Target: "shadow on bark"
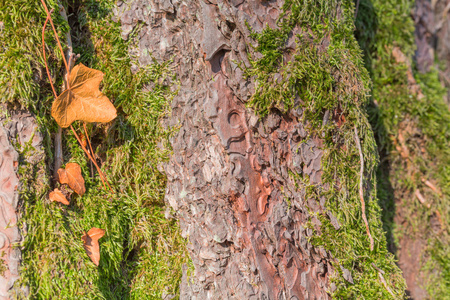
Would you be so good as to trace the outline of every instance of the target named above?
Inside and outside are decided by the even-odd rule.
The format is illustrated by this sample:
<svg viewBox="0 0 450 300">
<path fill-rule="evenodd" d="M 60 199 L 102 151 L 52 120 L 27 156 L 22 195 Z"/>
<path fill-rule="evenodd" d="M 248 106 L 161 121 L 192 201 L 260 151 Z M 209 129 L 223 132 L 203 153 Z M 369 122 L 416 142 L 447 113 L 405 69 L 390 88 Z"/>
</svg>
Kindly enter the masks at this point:
<svg viewBox="0 0 450 300">
<path fill-rule="evenodd" d="M 369 116 L 370 123 L 374 131 L 379 153 L 380 161 L 376 172 L 377 176 L 377 193 L 380 207 L 382 208 L 382 216 L 383 228 L 386 233 L 387 244 L 389 252 L 396 254 L 397 249 L 394 242 L 393 233 L 394 218 L 396 210 L 394 196 L 394 192 L 389 175 L 390 165 L 388 150 L 392 148 L 392 142 L 387 138 L 387 132 L 380 118 L 380 108 L 374 99 L 372 98 L 367 108 Z M 357 13 L 355 23 L 356 28 L 355 32 L 355 36 L 362 50 L 364 57 L 365 66 L 373 79 L 372 58 L 373 53 L 375 50 L 376 38 L 375 38 L 378 26 L 378 20 L 374 6 L 370 0 L 354 1 L 359 3 L 356 13 Z"/>
<path fill-rule="evenodd" d="M 383 123 L 383 109 L 388 109 L 377 103 L 377 100 L 372 97 L 367 109 L 371 126 L 373 130 L 378 149 L 380 161 L 376 171 L 377 179 L 377 195 L 379 200 L 379 204 L 382 209 L 382 220 L 383 226 L 386 236 L 388 250 L 396 256 L 398 265 L 402 269 L 403 275 L 409 284 L 407 288 L 406 293 L 409 299 L 413 299 L 411 289 L 414 289 L 409 278 L 417 276 L 420 267 L 415 260 L 406 258 L 412 256 L 403 254 L 404 259 L 401 259 L 403 247 L 403 252 L 407 251 L 418 252 L 422 248 L 416 244 L 421 242 L 420 238 L 416 240 L 410 237 L 404 237 L 402 241 L 396 243 L 394 237 L 394 232 L 396 225 L 399 221 L 396 216 L 402 215 L 402 210 L 398 207 L 402 202 L 401 191 L 396 191 L 393 186 L 393 179 L 390 177 L 391 171 L 394 166 L 391 160 L 390 151 L 395 147 L 389 134 L 387 129 Z M 355 22 L 355 36 L 361 48 L 364 58 L 365 66 L 369 73 L 372 80 L 376 80 L 374 72 L 374 65 L 372 60 L 376 58 L 377 52 L 376 45 L 385 42 L 377 39 L 377 34 L 379 19 L 376 9 L 371 0 L 355 0 L 356 9 Z M 421 297 L 416 295 L 415 299 L 421 299 Z"/>
</svg>

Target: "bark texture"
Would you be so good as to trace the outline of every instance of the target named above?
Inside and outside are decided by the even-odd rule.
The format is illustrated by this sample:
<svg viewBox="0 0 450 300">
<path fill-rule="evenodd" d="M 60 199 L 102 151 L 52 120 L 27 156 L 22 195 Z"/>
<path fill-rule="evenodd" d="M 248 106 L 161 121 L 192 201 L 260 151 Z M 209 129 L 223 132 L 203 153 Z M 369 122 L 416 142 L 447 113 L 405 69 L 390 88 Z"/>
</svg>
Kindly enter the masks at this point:
<svg viewBox="0 0 450 300">
<path fill-rule="evenodd" d="M 0 212 L 0 247 L 2 264 L 0 276 L 0 299 L 10 299 L 13 294 L 17 295 L 28 296 L 27 287 L 14 286 L 15 281 L 19 278 L 19 268 L 21 256 L 20 245 L 22 241 L 21 231 L 26 230 L 26 227 L 22 228 L 18 228 L 18 222 L 20 218 L 19 191 L 23 190 L 23 184 L 26 184 L 28 178 L 21 178 L 18 173 L 18 167 L 31 167 L 33 171 L 27 172 L 25 176 L 33 177 L 33 185 L 40 186 L 44 185 L 42 181 L 45 180 L 45 174 L 43 168 L 33 168 L 43 162 L 44 156 L 42 142 L 42 136 L 37 130 L 38 126 L 34 117 L 29 112 L 11 111 L 8 118 L 0 116 Z M 5 106 L 0 108 L 6 111 Z"/>
<path fill-rule="evenodd" d="M 415 36 L 415 41 L 417 46 L 416 57 L 417 67 L 420 72 L 424 73 L 429 71 L 431 67 L 435 65 L 435 57 L 442 63 L 443 68 L 439 71 L 441 82 L 448 90 L 446 101 L 450 108 L 450 1 L 446 0 L 437 0 L 433 1 L 421 0 L 417 0 L 414 15 L 414 19 L 416 27 Z"/>
<path fill-rule="evenodd" d="M 173 59 L 174 70 L 179 80 L 179 92 L 172 104 L 172 115 L 167 121 L 170 126 L 180 125 L 180 129 L 171 140 L 174 154 L 164 168 L 168 178 L 166 200 L 177 213 L 184 236 L 189 236 L 189 249 L 195 269 L 194 280 L 184 276 L 181 291 L 181 299 L 328 299 L 333 288 L 328 279 L 333 272 L 331 255 L 322 248 L 315 248 L 307 240 L 313 233 L 313 227 L 320 232 L 320 221 L 313 213 L 325 213 L 332 219 L 335 227 L 340 228 L 332 213 L 325 211 L 324 200 L 305 199 L 305 191 L 297 188 L 289 173 L 308 175 L 311 183 L 321 188 L 321 174 L 322 140 L 318 137 L 308 137 L 308 132 L 300 121 L 302 109 L 294 110 L 284 114 L 274 111 L 262 120 L 244 106 L 253 92 L 254 82 L 244 77 L 242 68 L 249 67 L 248 54 L 258 56 L 249 45 L 253 44 L 247 24 L 259 33 L 266 24 L 273 27 L 281 11 L 282 1 L 261 2 L 256 0 L 206 1 L 137 1 L 119 2 L 116 14 L 121 21 L 124 39 L 140 23 L 144 25 L 138 34 L 138 46 L 133 53 L 138 56 L 141 66 L 149 64 L 155 59 L 161 62 Z M 286 47 L 295 48 L 294 39 L 290 39 Z M 347 280 L 352 281 L 350 272 L 343 270 Z"/>
<path fill-rule="evenodd" d="M 9 142 L 7 130 L 0 124 L 0 207 L 1 211 L 0 218 L 0 250 L 1 251 L 0 299 L 9 299 L 9 291 L 19 277 L 19 272 L 20 250 L 12 246 L 19 242 L 21 238 L 17 224 L 17 218 L 16 211 L 18 203 L 18 191 L 19 180 L 16 173 L 18 165 L 18 154 Z"/>
<path fill-rule="evenodd" d="M 446 102 L 450 107 L 450 0 L 440 0 L 431 1 L 423 0 L 417 0 L 415 4 L 415 8 L 413 16 L 415 27 L 414 37 L 417 48 L 415 55 L 416 66 L 419 72 L 426 73 L 430 71 L 433 66 L 439 70 L 439 77 L 441 84 L 447 88 Z M 432 240 L 433 235 L 439 235 L 441 228 L 439 217 L 434 213 L 429 219 L 429 224 L 417 224 L 416 231 L 422 234 L 403 234 L 399 236 L 398 249 L 397 253 L 399 266 L 402 271 L 408 287 L 407 291 L 411 299 L 429 299 L 430 297 L 425 289 L 424 283 L 427 279 L 423 269 L 427 260 L 432 259 L 426 253 L 428 245 L 427 239 Z M 412 69 L 406 58 L 397 47 L 393 53 L 398 63 L 408 63 L 408 81 L 410 92 L 420 100 L 425 97 L 414 78 Z M 405 227 L 409 213 L 404 204 L 398 206 L 394 220 L 399 227 Z M 423 132 L 407 123 L 408 119 L 400 127 L 400 132 L 409 132 L 409 136 L 419 137 L 423 136 Z M 394 192 L 399 204 L 409 198 L 403 192 L 398 190 Z M 409 152 L 403 152 L 402 157 L 409 157 Z M 439 60 L 440 66 L 435 64 Z M 407 232 L 408 228 L 402 229 Z"/>
</svg>

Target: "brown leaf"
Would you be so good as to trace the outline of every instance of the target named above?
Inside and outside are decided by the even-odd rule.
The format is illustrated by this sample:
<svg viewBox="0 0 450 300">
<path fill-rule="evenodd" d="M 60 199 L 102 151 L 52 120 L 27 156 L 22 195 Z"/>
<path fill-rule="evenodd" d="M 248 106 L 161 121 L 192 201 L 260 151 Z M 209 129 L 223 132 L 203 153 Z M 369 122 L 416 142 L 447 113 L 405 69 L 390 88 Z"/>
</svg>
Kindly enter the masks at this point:
<svg viewBox="0 0 450 300">
<path fill-rule="evenodd" d="M 66 171 L 64 169 L 60 168 L 57 172 L 58 176 L 58 181 L 62 184 L 68 184 L 68 179 Z"/>
<path fill-rule="evenodd" d="M 71 189 L 75 191 L 78 195 L 82 196 L 85 192 L 85 182 L 83 178 L 81 173 L 81 169 L 79 165 L 75 163 L 68 163 L 65 169 L 59 169 L 58 172 L 59 182 L 62 184 L 68 184 Z"/>
<path fill-rule="evenodd" d="M 86 252 L 91 259 L 95 265 L 99 266 L 100 257 L 100 253 L 98 240 L 105 235 L 105 230 L 97 228 L 93 228 L 88 231 L 88 233 L 83 235 L 82 239 L 84 243 L 84 247 Z"/>
<path fill-rule="evenodd" d="M 87 147 L 87 143 L 86 138 L 81 132 L 79 136 L 80 137 L 81 143 L 81 144 L 83 147 Z"/>
<path fill-rule="evenodd" d="M 49 194 L 49 198 L 51 201 L 55 201 L 66 205 L 69 205 L 69 202 L 61 191 L 57 188 L 55 188 L 55 190 Z"/>
<path fill-rule="evenodd" d="M 51 113 L 58 124 L 63 128 L 70 126 L 74 121 L 79 120 L 87 122 L 109 122 L 117 116 L 115 107 L 104 94 L 100 92 L 99 87 L 104 75 L 101 71 L 89 68 L 81 64 L 79 64 L 71 70 L 69 77 L 69 84 L 70 88 L 64 91 L 53 103 Z"/>
</svg>

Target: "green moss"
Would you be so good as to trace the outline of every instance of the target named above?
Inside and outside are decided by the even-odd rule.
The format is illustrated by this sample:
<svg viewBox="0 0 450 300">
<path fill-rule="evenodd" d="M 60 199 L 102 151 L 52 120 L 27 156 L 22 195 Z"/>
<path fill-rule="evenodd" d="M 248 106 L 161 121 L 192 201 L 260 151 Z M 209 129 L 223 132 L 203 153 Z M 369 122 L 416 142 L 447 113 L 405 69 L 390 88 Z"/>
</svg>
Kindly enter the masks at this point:
<svg viewBox="0 0 450 300">
<path fill-rule="evenodd" d="M 21 164 L 20 174 L 29 175 L 22 177 L 23 225 L 27 230 L 22 252 L 21 283 L 30 287 L 31 299 L 147 299 L 160 298 L 165 294 L 177 294 L 181 277 L 181 266 L 189 261 L 185 246 L 186 241 L 181 238 L 177 223 L 164 217 L 164 203 L 165 177 L 157 169 L 157 165 L 167 159 L 169 146 L 167 140 L 171 133 L 161 128 L 160 119 L 170 111 L 169 103 L 175 94 L 159 82 L 173 75 L 167 64 L 153 64 L 135 74 L 131 73 L 131 59 L 127 53 L 131 43 L 121 40 L 120 25 L 111 20 L 114 1 L 109 0 L 93 1 L 77 1 L 76 14 L 69 17 L 72 25 L 71 32 L 75 52 L 80 54 L 79 62 L 106 73 L 101 88 L 118 109 L 118 117 L 109 125 L 88 125 L 88 130 L 96 153 L 115 192 L 104 191 L 100 180 L 70 131 L 63 132 L 64 162 L 76 162 L 81 165 L 87 191 L 82 197 L 72 196 L 69 207 L 50 202 L 47 195 L 51 188 L 49 182 L 38 182 L 31 165 Z M 58 128 L 50 116 L 50 109 L 53 98 L 43 67 L 40 34 L 45 15 L 39 1 L 7 1 L 1 4 L 2 21 L 5 25 L 0 38 L 4 52 L 0 58 L 3 67 L 2 80 L 16 73 L 23 74 L 8 86 L 6 101 L 28 107 L 35 115 L 44 138 L 47 161 L 40 164 L 50 175 L 53 153 L 52 137 Z M 84 249 L 81 236 L 92 227 L 104 228 L 107 233 L 100 240 L 101 259 L 98 268 L 91 262 Z M 61 86 L 62 63 L 51 32 L 47 29 L 46 40 L 49 46 L 50 66 L 57 88 Z M 61 36 L 69 26 L 54 13 L 54 19 Z M 21 30 L 26 30 L 13 44 L 8 41 Z M 47 1 L 48 6 L 57 10 L 56 1 Z M 75 123 L 74 128 L 81 133 L 81 124 Z M 28 149 L 22 149 L 21 157 L 26 157 Z M 153 84 L 151 91 L 144 91 L 144 87 Z"/>
<path fill-rule="evenodd" d="M 367 54 L 367 62 L 372 70 L 373 90 L 373 99 L 375 104 L 370 107 L 371 122 L 376 133 L 380 151 L 385 156 L 384 161 L 379 170 L 383 177 L 379 194 L 381 205 L 385 208 L 384 217 L 385 227 L 393 244 L 401 237 L 423 240 L 426 244 L 423 263 L 421 267 L 424 272 L 422 287 L 426 288 L 431 299 L 448 299 L 450 288 L 450 258 L 447 250 L 450 246 L 448 221 L 449 209 L 450 150 L 448 144 L 450 133 L 449 126 L 450 114 L 443 98 L 446 92 L 440 84 L 437 71 L 433 70 L 423 75 L 416 71 L 412 62 L 412 72 L 424 96 L 420 97 L 409 88 L 407 78 L 409 70 L 406 64 L 397 62 L 392 53 L 394 47 L 398 47 L 410 61 L 415 50 L 414 37 L 414 23 L 410 15 L 414 1 L 360 1 L 365 15 L 357 16 L 357 37 L 364 37 L 359 41 Z M 395 210 L 400 210 L 405 217 L 404 224 L 394 224 L 393 217 Z M 436 194 L 423 184 L 422 179 L 430 180 L 441 191 Z M 430 225 L 431 218 L 440 218 L 440 231 L 434 233 Z M 430 207 L 426 207 L 419 202 L 414 194 L 417 189 L 421 191 Z M 409 154 L 407 158 L 402 157 L 397 145 L 401 143 L 402 137 Z M 367 47 L 367 34 L 371 37 L 373 46 Z M 366 22 L 367 15 L 371 15 L 370 22 Z"/>
<path fill-rule="evenodd" d="M 306 198 L 326 197 L 326 206 L 338 219 L 341 225 L 341 230 L 335 230 L 327 216 L 320 216 L 322 234 L 314 236 L 311 240 L 316 246 L 322 246 L 329 250 L 342 266 L 351 271 L 355 284 L 350 284 L 339 275 L 332 279 L 338 288 L 332 296 L 341 299 L 363 298 L 372 299 L 387 299 L 392 297 L 380 280 L 378 273 L 373 264 L 385 271 L 385 278 L 396 296 L 400 298 L 404 295 L 405 283 L 392 255 L 386 250 L 386 241 L 381 222 L 381 211 L 377 202 L 375 172 L 378 161 L 377 147 L 370 124 L 365 113 L 366 106 L 369 102 L 370 79 L 362 58 L 360 49 L 353 35 L 354 27 L 353 22 L 354 8 L 352 2 L 320 1 L 307 0 L 293 1 L 287 0 L 284 5 L 285 12 L 278 22 L 280 29 L 267 29 L 253 35 L 258 44 L 256 50 L 262 54 L 261 58 L 251 60 L 251 68 L 246 71 L 249 76 L 255 76 L 257 84 L 256 91 L 249 104 L 259 115 L 264 116 L 274 108 L 284 111 L 297 105 L 303 109 L 303 122 L 308 126 L 311 136 L 323 137 L 323 164 L 322 187 L 311 185 L 300 177 L 296 180 L 299 187 L 304 188 L 307 192 Z M 359 172 L 360 166 L 359 151 L 355 142 L 354 127 L 357 127 L 361 141 L 365 167 L 364 176 L 366 211 L 372 235 L 375 241 L 375 250 L 370 252 L 369 242 L 361 215 L 361 207 L 359 195 Z M 283 48 L 288 34 L 296 25 L 303 33 L 296 37 L 297 46 L 290 55 L 294 58 L 288 62 L 282 61 L 282 55 L 289 50 Z M 341 111 L 346 120 L 339 126 L 334 122 L 323 122 L 326 110 L 331 114 Z M 326 48 L 322 46 L 324 42 L 330 44 Z"/>
<path fill-rule="evenodd" d="M 32 107 L 36 109 L 40 103 L 51 101 L 51 92 L 49 84 L 45 84 L 47 76 L 44 69 L 44 63 L 41 38 L 43 24 L 47 15 L 39 1 L 17 0 L 5 0 L 0 3 L 0 19 L 2 23 L 0 33 L 0 86 L 1 102 L 18 103 L 23 107 Z M 47 60 L 53 77 L 57 78 L 62 65 L 61 56 L 57 48 L 55 39 L 51 33 L 51 27 L 48 23 L 46 34 L 47 54 Z M 60 36 L 64 36 L 68 29 L 67 25 L 58 13 L 54 13 L 54 21 L 59 31 Z M 58 12 L 58 1 L 52 0 L 46 2 L 48 7 Z"/>
</svg>

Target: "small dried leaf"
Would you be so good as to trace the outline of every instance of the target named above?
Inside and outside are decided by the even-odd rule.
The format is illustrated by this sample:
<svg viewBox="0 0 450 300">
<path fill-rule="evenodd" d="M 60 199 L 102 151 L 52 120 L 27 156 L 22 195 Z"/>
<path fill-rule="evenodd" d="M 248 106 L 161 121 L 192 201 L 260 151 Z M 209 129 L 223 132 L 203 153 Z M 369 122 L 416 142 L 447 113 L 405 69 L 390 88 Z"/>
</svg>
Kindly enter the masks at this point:
<svg viewBox="0 0 450 300">
<path fill-rule="evenodd" d="M 81 141 L 81 145 L 84 147 L 87 147 L 87 143 L 85 135 L 83 135 L 82 132 L 79 136 Z"/>
<path fill-rule="evenodd" d="M 49 194 L 49 198 L 51 201 L 55 201 L 66 205 L 69 205 L 69 202 L 61 191 L 57 188 L 55 188 L 55 190 Z"/>
<path fill-rule="evenodd" d="M 88 231 L 88 233 L 83 235 L 82 239 L 84 243 L 84 247 L 86 252 L 91 259 L 95 265 L 99 266 L 100 257 L 100 253 L 98 240 L 105 235 L 105 230 L 97 228 L 93 228 Z"/>
<path fill-rule="evenodd" d="M 81 168 L 78 164 L 74 163 L 68 163 L 65 169 L 60 169 L 58 170 L 59 182 L 62 184 L 68 184 L 71 189 L 75 191 L 78 195 L 82 196 L 85 192 L 85 182 L 82 176 L 81 172 Z"/>
<path fill-rule="evenodd" d="M 60 168 L 57 172 L 58 176 L 58 181 L 62 184 L 68 184 L 68 179 L 66 171 L 64 169 Z"/>
<path fill-rule="evenodd" d="M 99 91 L 99 87 L 104 75 L 101 71 L 89 68 L 81 64 L 79 64 L 71 70 L 69 77 L 69 84 L 70 88 L 66 90 L 60 95 L 55 100 L 52 105 L 51 114 L 58 124 L 63 128 L 70 126 L 74 121 L 79 120 L 87 122 L 110 122 L 117 116 L 115 107 L 105 95 Z"/>
</svg>

